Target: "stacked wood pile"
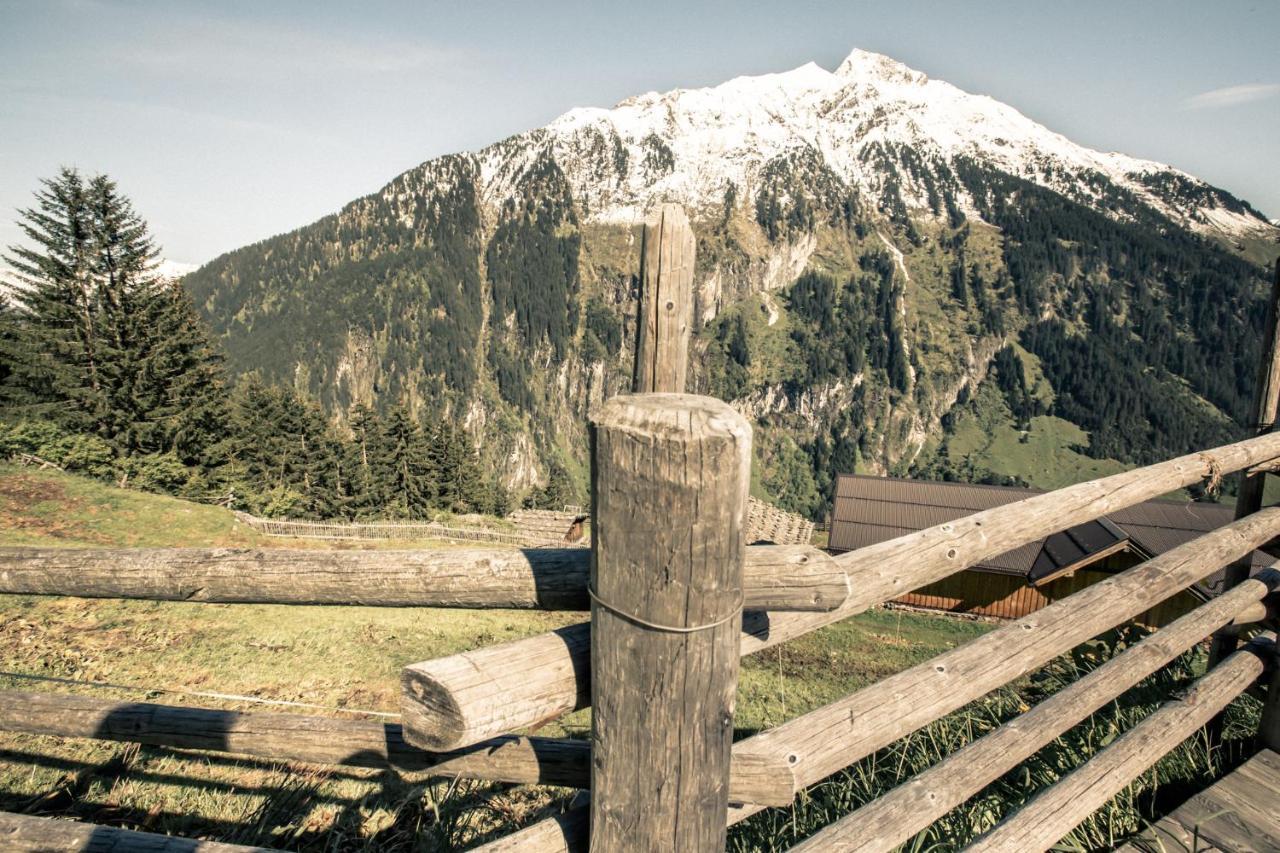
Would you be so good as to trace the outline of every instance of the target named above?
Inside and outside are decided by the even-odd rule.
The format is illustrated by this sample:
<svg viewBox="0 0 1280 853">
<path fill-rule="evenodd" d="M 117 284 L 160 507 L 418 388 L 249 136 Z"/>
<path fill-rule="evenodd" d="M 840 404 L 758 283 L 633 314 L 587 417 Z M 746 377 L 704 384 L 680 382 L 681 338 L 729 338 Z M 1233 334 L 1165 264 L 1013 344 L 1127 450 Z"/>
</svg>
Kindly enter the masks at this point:
<svg viewBox="0 0 1280 853">
<path fill-rule="evenodd" d="M 507 520 L 514 524 L 516 533 L 525 547 L 544 547 L 572 545 L 585 547 L 590 545 L 589 522 L 585 514 L 568 511 L 521 509 L 507 516 Z"/>
<path fill-rule="evenodd" d="M 259 518 L 242 512 L 236 512 L 237 519 L 267 536 L 326 539 L 402 540 L 433 539 L 505 543 L 519 546 L 527 544 L 526 538 L 517 532 L 486 527 L 466 527 L 435 522 L 365 522 L 303 521 Z"/>
<path fill-rule="evenodd" d="M 746 525 L 748 542 L 768 542 L 776 544 L 808 544 L 812 539 L 815 528 L 814 523 L 798 515 L 787 512 L 766 502 L 749 496 Z"/>
</svg>

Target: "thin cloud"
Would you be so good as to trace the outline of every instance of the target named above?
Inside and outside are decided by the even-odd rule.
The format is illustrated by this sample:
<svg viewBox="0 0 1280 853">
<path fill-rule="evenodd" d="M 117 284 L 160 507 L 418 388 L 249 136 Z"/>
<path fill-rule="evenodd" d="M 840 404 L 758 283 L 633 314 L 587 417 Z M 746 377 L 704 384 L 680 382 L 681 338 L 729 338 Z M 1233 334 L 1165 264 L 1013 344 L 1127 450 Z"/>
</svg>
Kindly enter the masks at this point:
<svg viewBox="0 0 1280 853">
<path fill-rule="evenodd" d="M 150 38 L 108 48 L 111 60 L 168 72 L 194 72 L 222 77 L 234 75 L 260 79 L 263 74 L 286 72 L 305 75 L 320 73 L 388 74 L 447 68 L 464 56 L 460 50 L 382 34 L 360 33 L 335 34 L 240 19 L 196 19 L 179 17 L 155 24 Z"/>
<path fill-rule="evenodd" d="M 1280 83 L 1258 83 L 1222 87 L 1205 92 L 1186 99 L 1183 103 L 1185 109 L 1212 109 L 1238 105 L 1269 99 L 1280 95 Z"/>
</svg>

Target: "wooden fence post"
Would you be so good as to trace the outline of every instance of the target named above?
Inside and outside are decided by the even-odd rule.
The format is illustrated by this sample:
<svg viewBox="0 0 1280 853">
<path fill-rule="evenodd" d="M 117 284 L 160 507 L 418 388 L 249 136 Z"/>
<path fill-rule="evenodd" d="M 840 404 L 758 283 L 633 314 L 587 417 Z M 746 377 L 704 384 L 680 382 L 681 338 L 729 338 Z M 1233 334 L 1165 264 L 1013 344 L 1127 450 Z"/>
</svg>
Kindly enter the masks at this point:
<svg viewBox="0 0 1280 853">
<path fill-rule="evenodd" d="M 1259 726 L 1258 739 L 1260 747 L 1280 752 L 1280 633 L 1271 651 L 1271 671 Z"/>
<path fill-rule="evenodd" d="M 751 428 L 741 414 L 713 398 L 674 394 L 648 394 L 615 397 L 603 405 L 592 425 L 593 560 L 592 565 L 592 850 L 723 851 L 726 839 L 726 815 L 741 623 L 745 511 L 750 472 Z"/>
<path fill-rule="evenodd" d="M 641 289 L 637 325 L 636 358 L 633 385 L 634 393 L 657 392 L 684 392 L 693 312 L 693 277 L 695 261 L 695 239 L 688 217 L 678 204 L 664 204 L 649 217 L 644 226 L 641 251 Z"/>
<path fill-rule="evenodd" d="M 1254 397 L 1249 414 L 1249 437 L 1269 433 L 1276 424 L 1280 398 L 1280 259 L 1277 259 L 1265 317 L 1261 356 L 1256 379 Z M 1234 516 L 1238 519 L 1261 510 L 1266 475 L 1262 472 L 1241 471 Z M 1223 629 L 1215 633 L 1211 644 L 1208 665 L 1215 666 L 1236 650 L 1239 644 L 1237 631 Z M 1225 567 L 1220 595 L 1249 577 L 1252 564 L 1252 553 Z M 1224 718 L 1219 714 L 1208 726 L 1210 743 L 1218 743 Z"/>
</svg>

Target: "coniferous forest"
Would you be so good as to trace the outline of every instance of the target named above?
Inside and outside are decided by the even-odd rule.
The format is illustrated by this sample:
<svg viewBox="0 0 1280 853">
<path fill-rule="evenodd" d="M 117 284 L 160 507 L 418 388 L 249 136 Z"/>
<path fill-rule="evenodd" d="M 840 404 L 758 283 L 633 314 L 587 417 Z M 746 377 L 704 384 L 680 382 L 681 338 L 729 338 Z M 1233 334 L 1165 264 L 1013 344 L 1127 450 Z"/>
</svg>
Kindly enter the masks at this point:
<svg viewBox="0 0 1280 853">
<path fill-rule="evenodd" d="M 357 404 L 341 430 L 318 404 L 289 387 L 268 383 L 252 372 L 232 381 L 224 367 L 223 358 L 181 284 L 156 275 L 157 249 L 142 218 L 112 179 L 65 168 L 42 184 L 31 207 L 20 211 L 19 225 L 26 240 L 5 256 L 18 285 L 0 296 L 0 458 L 29 456 L 69 470 L 133 487 L 215 502 L 263 515 L 314 518 L 425 518 L 441 512 L 506 514 L 510 500 L 504 489 L 483 473 L 467 437 L 448 422 L 422 422 L 403 404 L 379 413 Z"/>
</svg>

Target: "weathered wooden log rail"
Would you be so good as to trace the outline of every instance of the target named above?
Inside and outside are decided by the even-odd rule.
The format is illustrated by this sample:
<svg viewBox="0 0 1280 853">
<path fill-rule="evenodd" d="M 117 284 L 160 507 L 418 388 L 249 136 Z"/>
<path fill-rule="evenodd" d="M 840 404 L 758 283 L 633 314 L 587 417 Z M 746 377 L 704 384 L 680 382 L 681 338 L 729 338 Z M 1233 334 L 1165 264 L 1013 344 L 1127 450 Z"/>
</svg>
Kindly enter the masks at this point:
<svg viewBox="0 0 1280 853">
<path fill-rule="evenodd" d="M 809 633 L 1031 541 L 1201 481 L 1218 472 L 1231 473 L 1280 455 L 1280 432 L 1047 493 L 835 557 L 833 561 L 851 577 L 852 593 L 841 607 L 822 613 L 749 612 L 742 621 L 741 654 L 750 654 Z M 405 669 L 405 711 L 409 740 L 429 748 L 453 748 L 534 724 L 586 706 L 590 698 L 590 623 L 584 622 L 555 632 L 417 664 Z M 1268 532 L 1254 547 L 1280 535 L 1279 529 Z M 1223 566 L 1209 566 L 1206 575 Z"/>
<path fill-rule="evenodd" d="M 591 747 L 586 740 L 514 735 L 498 737 L 461 750 L 434 752 L 419 749 L 405 742 L 400 724 L 338 719 L 312 715 L 236 711 L 105 699 L 73 694 L 0 690 L 0 731 L 126 742 L 196 751 L 223 753 L 268 761 L 379 769 L 502 782 L 588 788 Z M 792 801 L 798 789 L 788 768 L 768 758 L 746 756 L 734 760 L 729 784 L 733 798 L 784 805 Z"/>
<path fill-rule="evenodd" d="M 490 851 L 722 850 L 727 827 L 767 807 L 788 805 L 797 793 L 1132 618 L 1227 566 L 1225 591 L 1028 710 L 800 844 L 797 850 L 887 851 L 899 846 L 1080 721 L 1212 634 L 1214 664 L 1199 681 L 976 841 L 975 850 L 1044 850 L 1242 693 L 1268 681 L 1259 740 L 1280 749 L 1280 674 L 1265 675 L 1273 659 L 1280 570 L 1249 576 L 1243 568 L 1254 550 L 1280 537 L 1280 507 L 1261 506 L 1261 478 L 1280 467 L 1280 435 L 1271 431 L 1280 394 L 1280 347 L 1275 344 L 1280 265 L 1270 304 L 1266 353 L 1253 414 L 1260 428 L 1245 440 L 1029 498 L 834 558 L 808 547 L 743 547 L 752 428 L 720 401 L 682 394 L 689 353 L 695 244 L 684 212 L 667 205 L 644 229 L 634 395 L 605 401 L 592 423 L 592 549 L 344 552 L 162 549 L 0 549 L 0 592 L 200 602 L 591 610 L 591 619 L 547 634 L 406 666 L 402 678 L 403 725 L 105 700 L 77 695 L 0 691 L 0 730 L 63 737 L 114 740 L 280 761 L 339 765 L 582 789 L 570 809 L 484 846 Z M 1032 541 L 1169 492 L 1236 472 L 1244 481 L 1235 521 L 936 657 L 758 734 L 731 742 L 739 657 L 794 639 Z M 0 845 L 28 851 L 39 836 L 72 846 L 99 842 L 96 828 L 0 813 Z M 100 837 L 113 850 L 244 850 L 114 829 Z M 585 706 L 593 708 L 591 740 L 525 736 L 518 733 Z"/>
<path fill-rule="evenodd" d="M 0 547 L 0 593 L 54 595 L 222 603 L 536 609 L 575 611 L 589 609 L 588 582 L 591 552 L 584 548 L 387 551 L 331 551 L 267 549 L 81 549 Z M 748 547 L 743 568 L 744 607 L 795 610 L 830 610 L 842 606 L 850 596 L 849 576 L 825 552 L 808 545 Z"/>
</svg>

